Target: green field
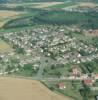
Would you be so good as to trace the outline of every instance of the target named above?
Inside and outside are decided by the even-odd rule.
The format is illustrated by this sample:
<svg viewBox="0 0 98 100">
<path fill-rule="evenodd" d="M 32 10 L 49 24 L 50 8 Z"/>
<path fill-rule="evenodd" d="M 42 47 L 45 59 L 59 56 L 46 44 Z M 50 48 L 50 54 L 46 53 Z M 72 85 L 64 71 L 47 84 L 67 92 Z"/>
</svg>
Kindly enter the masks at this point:
<svg viewBox="0 0 98 100">
<path fill-rule="evenodd" d="M 45 24 L 50 25 L 65 25 L 69 26 L 72 25 L 77 26 L 81 28 L 86 28 L 91 29 L 89 28 L 96 29 L 98 28 L 98 16 L 97 12 L 94 16 L 92 11 L 92 13 L 83 13 L 71 12 L 57 11 L 53 10 L 55 11 L 48 11 L 40 10 L 36 9 L 38 10 L 32 10 L 33 14 L 32 15 L 28 13 L 27 12 L 27 16 L 21 16 L 18 18 L 10 20 L 6 23 L 4 23 L 6 24 L 2 27 L 6 29 L 7 28 L 16 28 L 29 26 L 38 25 L 47 25 Z"/>
<path fill-rule="evenodd" d="M 9 17 L 9 16 L 5 18 L 0 18 L 0 23 L 2 28 L 4 29 L 11 28 L 11 29 L 13 28 L 17 28 L 30 27 L 36 25 L 65 25 L 69 26 L 71 25 L 78 26 L 80 28 L 93 29 L 97 29 L 98 27 L 98 13 L 92 12 L 84 13 L 63 11 L 62 8 L 73 6 L 79 4 L 75 2 L 63 2 L 65 3 L 60 2 L 55 4 L 55 2 L 52 3 L 54 4 L 44 3 L 29 3 L 13 4 L 4 4 L 1 6 L 0 7 L 1 11 L 3 9 L 8 9 L 8 13 L 10 11 L 14 11 L 12 12 L 16 13 L 20 12 L 19 13 L 18 15 L 13 17 L 14 16 Z M 46 4 L 48 5 L 45 5 Z"/>
<path fill-rule="evenodd" d="M 47 8 L 54 9 L 62 9 L 63 8 L 72 6 L 77 4 L 79 3 L 73 2 L 65 2 L 62 4 L 58 4 Z"/>
</svg>

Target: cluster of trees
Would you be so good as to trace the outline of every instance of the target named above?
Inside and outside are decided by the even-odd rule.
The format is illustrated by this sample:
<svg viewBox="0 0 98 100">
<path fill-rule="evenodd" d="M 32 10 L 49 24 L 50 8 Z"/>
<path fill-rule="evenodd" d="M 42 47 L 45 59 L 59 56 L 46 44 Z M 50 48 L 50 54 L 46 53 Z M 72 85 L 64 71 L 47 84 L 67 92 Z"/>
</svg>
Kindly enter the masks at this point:
<svg viewBox="0 0 98 100">
<path fill-rule="evenodd" d="M 54 64 L 50 66 L 49 66 L 44 69 L 44 73 L 43 74 L 47 76 L 51 76 L 49 75 L 56 77 L 60 77 L 62 74 L 61 70 L 65 69 L 64 68 L 64 65 L 62 64 L 58 64 L 54 65 Z"/>
<path fill-rule="evenodd" d="M 98 37 L 93 37 L 92 40 L 92 44 L 96 47 L 98 48 Z"/>
<path fill-rule="evenodd" d="M 21 54 L 25 54 L 25 49 L 20 47 L 17 45 L 13 44 L 13 49 L 15 49 L 16 53 Z"/>
<path fill-rule="evenodd" d="M 87 62 L 80 64 L 81 70 L 82 68 L 83 73 L 92 73 L 96 71 L 98 64 L 98 59 L 96 59 L 90 62 Z"/>
<path fill-rule="evenodd" d="M 17 71 L 14 73 L 20 75 L 25 76 L 29 76 L 30 77 L 36 74 L 37 74 L 37 73 L 39 69 L 38 66 L 35 70 L 33 64 L 31 63 L 27 63 L 26 65 L 25 63 L 23 67 L 19 66 L 18 69 L 19 67 L 19 71 Z"/>
<path fill-rule="evenodd" d="M 89 86 L 84 85 L 83 88 L 82 87 L 79 91 L 80 93 L 83 98 L 83 100 L 89 100 L 89 96 L 91 96 L 91 91 L 89 87 Z"/>
</svg>

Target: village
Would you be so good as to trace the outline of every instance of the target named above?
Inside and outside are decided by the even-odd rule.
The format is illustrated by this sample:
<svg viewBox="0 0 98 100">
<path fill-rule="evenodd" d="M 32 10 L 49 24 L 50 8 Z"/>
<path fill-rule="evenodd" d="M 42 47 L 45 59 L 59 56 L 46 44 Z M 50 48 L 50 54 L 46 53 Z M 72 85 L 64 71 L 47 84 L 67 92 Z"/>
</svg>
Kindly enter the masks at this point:
<svg viewBox="0 0 98 100">
<path fill-rule="evenodd" d="M 87 86 L 93 89 L 97 86 L 94 86 L 94 85 L 98 79 L 97 63 L 95 66 L 96 68 L 93 67 L 92 61 L 97 60 L 98 56 L 98 49 L 97 47 L 82 40 L 76 39 L 78 38 L 74 36 L 70 33 L 74 33 L 78 31 L 78 34 L 82 34 L 79 30 L 75 31 L 67 29 L 65 26 L 61 27 L 59 27 L 55 26 L 54 28 L 51 26 L 41 26 L 35 28 L 31 30 L 25 30 L 18 32 L 8 32 L 0 34 L 0 39 L 10 45 L 11 49 L 10 51 L 4 53 L 0 53 L 0 75 L 14 75 L 26 77 L 29 77 L 35 80 L 58 81 L 57 86 L 61 91 L 66 90 L 66 86 L 63 81 L 80 81 Z M 85 65 L 80 65 L 83 64 Z"/>
<path fill-rule="evenodd" d="M 1 0 L 0 3 L 0 91 L 0 100 L 41 100 L 98 100 L 98 0 L 39 0 Z"/>
</svg>

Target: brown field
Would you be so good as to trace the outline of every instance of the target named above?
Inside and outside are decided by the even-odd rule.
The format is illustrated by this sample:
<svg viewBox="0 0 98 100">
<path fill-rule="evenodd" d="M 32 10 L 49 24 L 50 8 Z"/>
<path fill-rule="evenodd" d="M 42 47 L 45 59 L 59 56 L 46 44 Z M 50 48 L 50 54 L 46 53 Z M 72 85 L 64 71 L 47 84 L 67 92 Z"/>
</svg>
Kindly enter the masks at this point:
<svg viewBox="0 0 98 100">
<path fill-rule="evenodd" d="M 4 10 L 0 10 L 0 27 L 1 27 L 5 24 L 8 19 L 13 18 L 18 15 L 20 14 L 20 12 L 8 11 Z"/>
<path fill-rule="evenodd" d="M 43 85 L 39 82 L 38 81 L 23 79 L 14 78 L 6 77 L 0 77 L 0 100 L 73 100 L 71 99 L 68 97 L 67 97 L 60 95 L 54 93 L 48 89 Z"/>
<path fill-rule="evenodd" d="M 19 14 L 19 12 L 10 11 L 6 11 L 0 10 L 0 18 L 4 18 L 11 17 L 15 16 Z"/>
</svg>

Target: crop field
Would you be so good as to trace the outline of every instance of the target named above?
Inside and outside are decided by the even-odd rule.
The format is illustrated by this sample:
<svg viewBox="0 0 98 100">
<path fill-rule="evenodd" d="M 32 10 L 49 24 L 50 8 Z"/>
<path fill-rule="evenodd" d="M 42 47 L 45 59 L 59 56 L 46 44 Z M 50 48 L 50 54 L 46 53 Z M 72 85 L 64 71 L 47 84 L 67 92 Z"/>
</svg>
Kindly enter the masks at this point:
<svg viewBox="0 0 98 100">
<path fill-rule="evenodd" d="M 49 7 L 60 4 L 63 4 L 63 2 L 50 2 L 52 3 L 48 2 L 46 3 L 39 3 L 39 5 L 34 8 L 44 8 Z"/>
<path fill-rule="evenodd" d="M 82 3 L 84 2 L 77 2 L 79 3 L 75 3 L 74 5 L 71 5 L 63 7 L 61 8 L 67 8 L 67 9 L 80 7 L 83 8 L 94 8 L 98 6 L 98 4 L 96 4 L 91 2 L 87 3 L 89 2 Z"/>
<path fill-rule="evenodd" d="M 64 3 L 53 5 L 48 7 L 48 8 L 53 9 L 59 9 L 67 7 L 77 5 L 75 4 L 79 4 L 75 2 L 64 2 Z"/>
<path fill-rule="evenodd" d="M 65 2 L 50 2 L 52 3 L 48 2 L 43 2 L 45 3 L 41 2 L 37 2 L 39 3 L 28 3 L 14 4 L 4 4 L 2 5 L 8 7 L 12 7 L 12 8 L 20 6 L 23 7 L 36 8 L 44 8 L 54 6 L 59 4 L 63 4 Z"/>
<path fill-rule="evenodd" d="M 0 27 L 2 27 L 8 20 L 17 16 L 21 13 L 19 12 L 12 11 L 0 10 Z"/>
<path fill-rule="evenodd" d="M 97 18 L 98 20 L 98 14 L 95 14 L 93 17 L 92 13 L 87 14 L 83 13 L 70 12 L 58 11 L 49 11 L 48 13 L 43 10 L 43 12 L 41 13 L 38 11 L 36 11 L 32 10 L 36 13 L 34 14 L 31 16 L 31 15 L 27 17 L 22 17 L 24 16 L 18 17 L 20 18 L 13 19 L 7 22 L 3 27 L 4 28 L 11 28 L 16 27 L 14 28 L 18 27 L 31 26 L 35 24 L 52 24 L 63 25 L 61 24 L 66 25 L 71 25 L 75 24 L 73 25 L 78 25 L 78 27 L 79 27 L 83 28 L 81 27 L 88 28 L 92 28 L 96 29 L 98 27 L 97 20 L 98 22 Z M 93 20 L 91 19 L 94 18 Z M 88 21 L 89 20 L 91 21 Z"/>
<path fill-rule="evenodd" d="M 84 2 L 86 3 L 80 3 L 81 8 L 82 7 L 86 7 L 93 8 L 97 6 L 98 6 L 98 4 L 93 3 L 89 2 L 90 3 L 86 2 L 88 3 Z"/>
<path fill-rule="evenodd" d="M 89 3 L 87 2 L 83 3 L 85 2 L 64 2 L 64 3 L 53 5 L 48 7 L 48 8 L 53 9 L 62 9 L 67 8 L 67 9 L 81 7 L 81 8 L 85 7 L 90 8 L 94 8 L 98 6 L 98 4 L 97 4 L 90 2 Z"/>
<path fill-rule="evenodd" d="M 0 18 L 3 18 L 15 16 L 19 14 L 18 12 L 10 11 L 6 11 L 0 10 Z"/>
<path fill-rule="evenodd" d="M 8 51 L 11 50 L 11 47 L 3 41 L 1 39 L 0 41 L 0 53 L 3 53 Z"/>
<path fill-rule="evenodd" d="M 14 78 L 6 77 L 0 77 L 0 100 L 73 100 L 68 97 L 66 97 L 62 95 L 54 93 L 49 90 L 43 85 L 39 82 L 38 81 L 23 79 Z"/>
<path fill-rule="evenodd" d="M 12 4 L 8 3 L 10 4 L 1 4 L 6 7 L 13 8 L 20 6 L 25 7 L 29 7 L 34 6 L 32 7 L 39 5 L 39 3 L 24 3 L 16 4 Z"/>
</svg>

